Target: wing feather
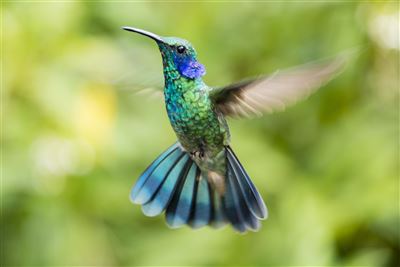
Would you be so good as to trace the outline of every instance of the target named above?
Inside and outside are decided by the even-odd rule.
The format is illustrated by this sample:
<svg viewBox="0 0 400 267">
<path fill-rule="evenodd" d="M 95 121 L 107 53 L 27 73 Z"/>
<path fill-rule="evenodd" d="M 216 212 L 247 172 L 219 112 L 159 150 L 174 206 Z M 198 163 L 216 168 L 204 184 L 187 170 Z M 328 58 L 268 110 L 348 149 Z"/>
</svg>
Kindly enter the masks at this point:
<svg viewBox="0 0 400 267">
<path fill-rule="evenodd" d="M 237 117 L 261 116 L 264 113 L 270 113 L 283 110 L 287 107 L 307 97 L 319 88 L 328 82 L 340 73 L 348 61 L 349 54 L 348 52 L 329 59 L 310 63 L 282 71 L 278 71 L 268 76 L 259 77 L 223 87 L 214 89 L 210 92 L 210 96 L 216 108 L 226 116 Z"/>
</svg>

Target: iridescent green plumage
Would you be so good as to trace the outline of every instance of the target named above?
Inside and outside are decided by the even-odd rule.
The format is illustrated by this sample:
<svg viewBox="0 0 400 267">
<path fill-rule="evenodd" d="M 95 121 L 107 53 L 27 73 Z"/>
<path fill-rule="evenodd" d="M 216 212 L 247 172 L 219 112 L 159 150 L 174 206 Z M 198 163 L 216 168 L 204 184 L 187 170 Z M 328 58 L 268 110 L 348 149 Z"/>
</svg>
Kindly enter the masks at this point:
<svg viewBox="0 0 400 267">
<path fill-rule="evenodd" d="M 345 61 L 343 56 L 327 61 L 307 65 L 287 71 L 238 83 L 221 88 L 211 88 L 203 82 L 202 77 L 205 73 L 205 67 L 198 62 L 196 52 L 188 41 L 173 37 L 162 37 L 139 29 L 124 27 L 124 29 L 150 37 L 157 42 L 162 56 L 165 83 L 164 94 L 166 109 L 172 126 L 178 138 L 178 142 L 172 146 L 158 157 L 139 178 L 131 193 L 131 198 L 134 203 L 141 204 L 144 213 L 149 216 L 155 216 L 166 210 L 167 222 L 172 228 L 187 224 L 194 228 L 209 225 L 218 227 L 228 222 L 238 231 L 258 230 L 260 226 L 259 220 L 266 218 L 267 212 L 264 202 L 242 166 L 230 147 L 230 133 L 224 116 L 244 116 L 280 110 L 304 97 L 337 74 Z"/>
<path fill-rule="evenodd" d="M 163 59 L 165 83 L 164 94 L 167 111 L 171 124 L 184 148 L 188 151 L 200 151 L 207 146 L 214 152 L 219 152 L 229 141 L 227 124 L 221 114 L 218 115 L 209 96 L 210 89 L 202 80 L 200 76 L 193 79 L 188 78 L 180 74 L 174 62 L 174 53 L 164 44 L 159 44 Z M 186 50 L 194 60 L 197 60 L 196 53 L 189 43 L 176 38 L 169 38 L 167 46 L 178 46 L 183 43 L 190 48 Z"/>
<path fill-rule="evenodd" d="M 226 163 L 224 149 L 229 143 L 229 130 L 226 122 L 221 112 L 216 110 L 209 94 L 212 89 L 203 82 L 200 74 L 192 78 L 186 77 L 182 71 L 180 71 L 177 61 L 183 64 L 187 64 L 187 61 L 193 62 L 197 62 L 197 56 L 196 52 L 189 42 L 178 38 L 163 38 L 163 42 L 158 43 L 162 56 L 165 82 L 164 93 L 165 101 L 168 117 L 182 147 L 191 154 L 193 159 L 201 169 L 205 178 L 214 175 L 212 182 L 215 188 L 222 193 L 224 190 L 224 184 L 222 180 L 226 172 Z M 183 46 L 185 50 L 182 60 L 175 59 L 180 56 L 176 49 L 179 46 Z"/>
</svg>

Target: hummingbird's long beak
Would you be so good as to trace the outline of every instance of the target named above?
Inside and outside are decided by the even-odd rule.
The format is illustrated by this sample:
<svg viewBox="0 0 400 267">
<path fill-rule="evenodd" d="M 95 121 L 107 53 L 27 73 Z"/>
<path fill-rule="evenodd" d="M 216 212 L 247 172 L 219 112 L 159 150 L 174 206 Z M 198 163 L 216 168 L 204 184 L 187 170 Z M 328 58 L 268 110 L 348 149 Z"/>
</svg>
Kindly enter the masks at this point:
<svg viewBox="0 0 400 267">
<path fill-rule="evenodd" d="M 158 42 L 164 42 L 161 37 L 153 33 L 143 30 L 131 27 L 123 26 L 122 29 L 128 31 L 138 33 L 148 37 Z"/>
</svg>

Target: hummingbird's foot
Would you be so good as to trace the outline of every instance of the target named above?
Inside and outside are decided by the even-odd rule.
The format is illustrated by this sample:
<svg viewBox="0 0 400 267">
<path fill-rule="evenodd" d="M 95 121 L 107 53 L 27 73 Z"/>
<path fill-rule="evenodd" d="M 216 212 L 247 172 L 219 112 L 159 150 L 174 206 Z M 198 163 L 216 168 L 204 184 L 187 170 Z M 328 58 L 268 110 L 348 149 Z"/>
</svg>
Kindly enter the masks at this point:
<svg viewBox="0 0 400 267">
<path fill-rule="evenodd" d="M 204 157 L 204 151 L 194 151 L 190 152 L 191 157 L 194 158 L 199 159 L 203 159 Z"/>
</svg>

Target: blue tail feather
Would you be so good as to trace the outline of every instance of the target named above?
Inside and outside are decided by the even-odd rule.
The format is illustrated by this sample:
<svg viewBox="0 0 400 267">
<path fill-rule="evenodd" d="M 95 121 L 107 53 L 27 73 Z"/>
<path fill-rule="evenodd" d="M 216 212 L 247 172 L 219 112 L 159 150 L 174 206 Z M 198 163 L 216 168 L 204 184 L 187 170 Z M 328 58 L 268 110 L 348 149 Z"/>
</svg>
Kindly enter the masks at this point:
<svg viewBox="0 0 400 267">
<path fill-rule="evenodd" d="M 245 222 L 243 216 L 241 212 L 239 201 L 237 197 L 233 183 L 233 178 L 234 174 L 230 165 L 228 163 L 227 169 L 226 186 L 226 190 L 225 194 L 223 198 L 224 209 L 228 219 L 234 228 L 236 230 L 240 232 L 246 232 L 246 227 Z"/>
<path fill-rule="evenodd" d="M 169 173 L 170 169 L 174 167 L 177 162 L 182 154 L 182 151 L 178 148 L 173 151 L 173 152 L 169 154 L 158 164 L 153 171 L 146 180 L 144 184 L 136 196 L 130 196 L 135 204 L 144 204 L 150 200 L 156 192 L 166 178 L 166 174 Z M 136 191 L 135 188 L 131 191 Z"/>
<path fill-rule="evenodd" d="M 176 228 L 188 223 L 190 216 L 195 188 L 195 184 L 197 169 L 198 169 L 195 163 L 191 161 L 188 172 L 183 180 L 182 188 L 176 192 L 173 199 L 170 204 L 166 211 L 166 219 L 169 226 L 173 228 Z"/>
<path fill-rule="evenodd" d="M 246 202 L 250 210 L 257 218 L 261 219 L 265 219 L 267 216 L 267 210 L 263 200 L 247 174 L 234 153 L 230 147 L 227 147 L 227 160 L 231 163 L 239 184 L 244 196 Z"/>
<path fill-rule="evenodd" d="M 259 229 L 260 225 L 259 221 L 251 212 L 248 205 L 247 204 L 245 199 L 244 194 L 240 185 L 240 177 L 236 171 L 233 167 L 231 162 L 229 160 L 228 162 L 228 168 L 231 168 L 233 176 L 227 178 L 230 180 L 232 188 L 233 188 L 234 199 L 236 200 L 237 208 L 236 206 L 237 210 L 239 216 L 242 220 L 244 224 L 247 229 L 256 231 Z"/>
<path fill-rule="evenodd" d="M 173 152 L 178 148 L 178 142 L 177 142 L 165 151 L 155 160 L 153 162 L 143 173 L 138 179 L 136 183 L 131 192 L 130 196 L 131 200 L 135 203 L 135 200 L 141 189 L 143 188 L 144 184 L 152 173 L 159 165 L 159 164 Z"/>
<path fill-rule="evenodd" d="M 208 183 L 207 178 L 202 176 L 199 169 L 198 176 L 198 182 L 197 191 L 191 218 L 190 219 L 190 225 L 194 228 L 199 228 L 208 224 L 210 220 L 211 214 L 211 203 L 209 187 Z"/>
<path fill-rule="evenodd" d="M 214 228 L 219 228 L 223 226 L 227 223 L 227 219 L 224 212 L 223 207 L 222 201 L 221 197 L 216 190 L 212 188 L 210 184 L 209 185 L 211 194 L 211 205 L 212 209 L 210 225 Z"/>
<path fill-rule="evenodd" d="M 165 211 L 167 224 L 173 228 L 181 227 L 186 224 L 193 228 L 197 228 L 207 225 L 218 228 L 229 222 L 237 232 L 244 232 L 248 230 L 258 230 L 260 226 L 260 220 L 266 217 L 266 207 L 258 192 L 230 147 L 225 147 L 226 162 L 225 191 L 222 195 L 212 186 L 188 153 L 182 150 L 177 142 L 161 154 L 145 171 L 139 178 L 131 192 L 131 199 L 134 203 L 142 205 L 143 212 L 148 216 L 156 216 Z"/>
<path fill-rule="evenodd" d="M 157 191 L 149 202 L 145 203 L 142 208 L 144 214 L 151 217 L 156 216 L 162 213 L 168 204 L 181 177 L 185 166 L 190 158 L 186 153 L 181 155 L 179 159 L 173 167 L 171 168 L 163 182 L 160 186 Z"/>
</svg>

